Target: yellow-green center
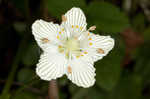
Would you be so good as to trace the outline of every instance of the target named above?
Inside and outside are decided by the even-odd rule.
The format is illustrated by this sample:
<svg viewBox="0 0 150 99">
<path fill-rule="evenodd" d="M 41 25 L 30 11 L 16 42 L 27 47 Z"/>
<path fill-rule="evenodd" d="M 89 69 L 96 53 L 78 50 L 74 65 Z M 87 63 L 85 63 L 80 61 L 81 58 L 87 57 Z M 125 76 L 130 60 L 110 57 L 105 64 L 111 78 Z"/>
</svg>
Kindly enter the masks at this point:
<svg viewBox="0 0 150 99">
<path fill-rule="evenodd" d="M 78 51 L 79 49 L 79 41 L 78 40 L 74 38 L 72 38 L 68 39 L 65 43 L 65 49 L 70 52 L 71 50 L 71 52 L 74 51 Z"/>
<path fill-rule="evenodd" d="M 75 38 L 71 38 L 67 39 L 64 43 L 63 46 L 59 46 L 58 49 L 59 47 L 59 52 L 65 52 L 66 58 L 68 59 L 69 58 L 69 54 L 73 54 L 78 55 L 80 54 L 80 48 L 79 41 Z"/>
</svg>

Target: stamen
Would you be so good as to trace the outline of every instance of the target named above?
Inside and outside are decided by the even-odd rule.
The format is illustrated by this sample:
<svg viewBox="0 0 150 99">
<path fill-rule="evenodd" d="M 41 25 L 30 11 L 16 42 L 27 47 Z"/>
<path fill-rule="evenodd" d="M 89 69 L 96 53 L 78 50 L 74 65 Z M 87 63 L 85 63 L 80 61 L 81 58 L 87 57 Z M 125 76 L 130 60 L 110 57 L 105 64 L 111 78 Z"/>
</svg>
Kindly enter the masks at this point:
<svg viewBox="0 0 150 99">
<path fill-rule="evenodd" d="M 64 28 L 61 30 L 64 31 Z"/>
<path fill-rule="evenodd" d="M 69 65 L 67 69 L 68 71 L 68 73 L 72 73 L 72 69 Z"/>
<path fill-rule="evenodd" d="M 72 27 L 73 28 L 74 28 L 73 24 Z"/>
<path fill-rule="evenodd" d="M 76 28 L 79 28 L 78 24 L 77 26 L 76 24 Z"/>
<path fill-rule="evenodd" d="M 82 28 L 84 27 L 80 27 L 80 30 L 84 29 Z"/>
<path fill-rule="evenodd" d="M 92 26 L 87 30 L 92 31 L 96 29 L 96 26 Z"/>
<path fill-rule="evenodd" d="M 59 45 L 58 44 L 58 49 L 60 53 L 63 53 L 64 51 L 63 46 Z"/>
<path fill-rule="evenodd" d="M 89 52 L 84 52 L 84 54 L 87 54 Z"/>
<path fill-rule="evenodd" d="M 58 48 L 62 48 L 61 44 L 60 46 L 59 44 Z"/>
<path fill-rule="evenodd" d="M 63 49 L 58 52 L 62 53 L 64 52 L 64 51 Z"/>
<path fill-rule="evenodd" d="M 82 53 L 81 56 L 84 56 Z"/>
<path fill-rule="evenodd" d="M 88 37 L 90 34 L 91 33 L 88 33 Z"/>
<path fill-rule="evenodd" d="M 62 20 L 63 22 L 67 21 L 67 19 L 65 15 L 62 15 Z"/>
<path fill-rule="evenodd" d="M 65 52 L 66 58 L 69 59 L 69 52 Z"/>
<path fill-rule="evenodd" d="M 100 48 L 96 51 L 99 52 L 97 53 L 104 54 L 104 50 Z"/>
<path fill-rule="evenodd" d="M 89 44 L 90 46 L 94 44 L 90 42 Z"/>
<path fill-rule="evenodd" d="M 41 39 L 42 43 L 48 43 L 50 41 L 46 38 L 43 38 Z"/>
<path fill-rule="evenodd" d="M 61 37 L 57 36 L 57 40 L 58 39 Z"/>
<path fill-rule="evenodd" d="M 61 34 L 61 31 L 58 33 Z"/>
<path fill-rule="evenodd" d="M 76 58 L 79 58 L 81 56 L 76 56 Z"/>
<path fill-rule="evenodd" d="M 74 37 L 75 40 L 78 40 L 78 37 Z"/>
<path fill-rule="evenodd" d="M 92 40 L 91 36 L 89 39 L 90 40 Z"/>
</svg>

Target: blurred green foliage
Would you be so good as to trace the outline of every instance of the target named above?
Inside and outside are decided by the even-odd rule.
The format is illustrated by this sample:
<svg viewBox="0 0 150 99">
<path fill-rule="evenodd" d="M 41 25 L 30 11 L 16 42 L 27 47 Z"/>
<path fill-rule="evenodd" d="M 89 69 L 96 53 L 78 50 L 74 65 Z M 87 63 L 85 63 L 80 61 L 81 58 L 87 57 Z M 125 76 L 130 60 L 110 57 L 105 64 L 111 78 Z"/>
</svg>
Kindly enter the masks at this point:
<svg viewBox="0 0 150 99">
<path fill-rule="evenodd" d="M 47 6 L 48 10 L 52 15 L 53 16 L 59 19 L 61 19 L 61 15 L 66 13 L 68 10 L 69 9 L 73 7 L 77 7 L 84 8 L 86 7 L 85 2 L 85 0 L 60 0 L 59 2 L 55 0 L 48 0 L 47 2 Z"/>
<path fill-rule="evenodd" d="M 28 79 L 29 80 L 30 78 L 31 80 L 34 75 L 34 71 L 28 68 L 23 68 L 19 70 L 17 77 L 18 81 L 23 83 L 27 83 Z"/>
<path fill-rule="evenodd" d="M 102 32 L 111 33 L 116 33 L 121 32 L 126 28 L 130 25 L 129 24 L 127 16 L 125 16 L 125 13 L 121 12 L 119 8 L 114 5 L 111 4 L 107 2 L 91 2 L 88 7 L 87 10 L 88 15 L 87 13 L 88 17 L 89 15 L 89 22 L 90 22 L 96 25 L 97 26 L 99 27 L 97 29 Z"/>
<path fill-rule="evenodd" d="M 36 43 L 32 43 L 28 45 L 28 49 L 27 47 L 26 50 L 24 52 L 24 56 L 22 58 L 22 63 L 27 66 L 31 66 L 37 63 L 39 61 L 37 61 L 39 58 L 39 53 L 40 55 L 38 45 Z"/>
<path fill-rule="evenodd" d="M 15 98 L 12 99 L 37 99 L 39 97 L 35 94 L 30 92 L 22 92 L 17 95 L 13 97 Z"/>
<path fill-rule="evenodd" d="M 61 15 L 73 7 L 80 7 L 84 11 L 87 18 L 88 27 L 95 24 L 97 28 L 94 32 L 101 35 L 111 35 L 115 40 L 115 46 L 113 50 L 105 57 L 101 60 L 95 63 L 96 73 L 96 83 L 93 87 L 85 89 L 84 88 L 80 88 L 73 84 L 65 77 L 58 79 L 59 93 L 60 99 L 150 99 L 150 56 L 149 52 L 150 46 L 150 25 L 147 16 L 143 10 L 140 6 L 140 2 L 136 1 L 132 2 L 131 8 L 128 13 L 123 8 L 122 6 L 125 0 L 36 0 L 11 0 L 13 1 L 5 0 L 1 0 L 0 5 L 7 3 L 12 4 L 14 13 L 15 20 L 13 20 L 4 18 L 4 23 L 0 25 L 1 32 L 0 36 L 0 40 L 1 48 L 6 48 L 7 42 L 2 42 L 4 39 L 4 37 L 10 36 L 9 31 L 13 32 L 16 36 L 17 41 L 15 43 L 17 46 L 13 49 L 19 49 L 19 46 L 22 46 L 21 50 L 11 52 L 14 53 L 21 53 L 17 58 L 12 60 L 9 65 L 10 65 L 15 61 L 17 73 L 14 73 L 15 77 L 8 76 L 8 78 L 11 77 L 12 82 L 8 83 L 11 87 L 6 89 L 5 93 L 1 94 L 0 99 L 44 99 L 47 95 L 48 83 L 44 81 L 39 80 L 39 82 L 27 85 L 35 75 L 35 68 L 39 58 L 40 54 L 40 50 L 38 46 L 35 42 L 33 37 L 31 34 L 31 25 L 36 19 L 43 18 L 45 14 L 48 15 L 49 19 L 55 21 L 60 22 L 61 18 Z M 128 28 L 132 29 L 136 33 L 142 38 L 143 42 L 138 45 L 130 51 L 128 49 L 129 46 L 126 40 L 130 40 L 131 45 L 134 41 L 129 37 L 123 38 L 122 33 Z M 35 90 L 28 90 L 25 86 L 29 87 Z M 0 19 L 2 18 L 3 12 L 0 12 Z M 18 41 L 23 41 L 27 43 L 18 43 Z M 8 68 L 13 69 L 14 67 L 9 66 Z M 33 83 L 37 80 L 32 80 Z M 17 85 L 13 84 L 17 83 Z"/>
<path fill-rule="evenodd" d="M 108 91 L 111 91 L 112 90 L 114 86 L 116 86 L 117 83 L 120 77 L 121 71 L 121 63 L 123 59 L 124 53 L 124 48 L 123 44 L 121 40 L 116 38 L 115 41 L 116 45 L 115 43 L 115 47 L 110 53 L 107 57 L 105 57 L 100 61 L 99 61 L 95 64 L 96 66 L 96 71 L 97 69 L 96 74 L 97 72 L 96 80 L 97 80 L 96 82 L 99 87 L 103 88 Z M 108 61 L 108 60 L 111 61 L 111 66 L 110 63 Z"/>
</svg>

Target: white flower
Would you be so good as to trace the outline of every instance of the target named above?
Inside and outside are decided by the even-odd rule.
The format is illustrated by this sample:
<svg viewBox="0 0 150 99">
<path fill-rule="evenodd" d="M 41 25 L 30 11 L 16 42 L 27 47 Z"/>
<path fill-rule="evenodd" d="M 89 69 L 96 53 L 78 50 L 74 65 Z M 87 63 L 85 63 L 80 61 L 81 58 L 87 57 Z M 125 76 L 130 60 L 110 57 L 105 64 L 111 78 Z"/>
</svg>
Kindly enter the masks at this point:
<svg viewBox="0 0 150 99">
<path fill-rule="evenodd" d="M 46 22 L 42 20 L 38 20 L 33 23 L 32 28 L 32 32 L 34 36 L 36 41 L 43 51 L 38 64 L 37 63 L 36 72 L 37 74 L 41 79 L 51 81 L 49 80 L 55 79 L 61 77 L 65 74 L 67 75 L 68 79 L 69 79 L 75 84 L 82 87 L 86 88 L 91 86 L 94 85 L 95 81 L 95 73 L 94 62 L 103 58 L 103 56 L 107 55 L 109 51 L 113 48 L 114 44 L 114 40 L 108 36 L 104 36 L 96 35 L 90 32 L 96 28 L 95 26 L 90 27 L 87 31 L 86 27 L 87 25 L 85 16 L 81 9 L 79 8 L 72 8 L 72 9 L 68 11 L 65 15 L 62 16 L 62 21 L 61 25 L 55 24 L 51 22 Z"/>
</svg>

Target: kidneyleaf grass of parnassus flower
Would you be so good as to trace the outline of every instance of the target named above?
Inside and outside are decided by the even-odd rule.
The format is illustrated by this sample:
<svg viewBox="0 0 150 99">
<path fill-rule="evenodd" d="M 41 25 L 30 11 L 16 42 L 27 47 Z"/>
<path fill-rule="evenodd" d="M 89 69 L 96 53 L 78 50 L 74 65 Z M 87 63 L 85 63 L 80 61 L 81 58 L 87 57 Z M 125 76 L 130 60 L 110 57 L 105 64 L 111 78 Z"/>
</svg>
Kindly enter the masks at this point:
<svg viewBox="0 0 150 99">
<path fill-rule="evenodd" d="M 68 78 L 70 80 L 75 84 L 81 87 L 82 87 L 86 88 L 94 85 L 96 73 L 95 74 L 94 62 L 95 62 L 101 59 L 108 54 L 108 53 L 114 46 L 114 39 L 113 39 L 109 36 L 105 36 L 97 35 L 91 32 L 91 31 L 95 30 L 96 26 L 92 26 L 88 29 L 85 27 L 87 27 L 86 18 L 84 14 L 80 8 L 75 8 L 75 7 L 70 10 L 64 15 L 62 15 L 62 21 L 61 25 L 55 24 L 52 22 L 47 22 L 43 20 L 37 20 L 33 23 L 32 28 L 32 32 L 36 41 L 43 51 L 43 52 L 37 65 L 36 70 L 37 75 L 43 80 L 45 80 L 50 81 L 50 80 L 62 77 L 65 74 Z"/>
</svg>

